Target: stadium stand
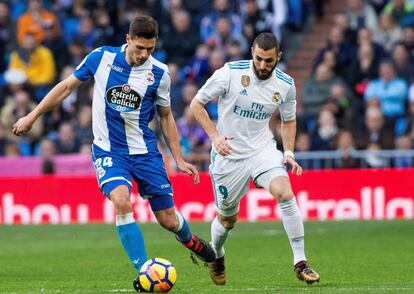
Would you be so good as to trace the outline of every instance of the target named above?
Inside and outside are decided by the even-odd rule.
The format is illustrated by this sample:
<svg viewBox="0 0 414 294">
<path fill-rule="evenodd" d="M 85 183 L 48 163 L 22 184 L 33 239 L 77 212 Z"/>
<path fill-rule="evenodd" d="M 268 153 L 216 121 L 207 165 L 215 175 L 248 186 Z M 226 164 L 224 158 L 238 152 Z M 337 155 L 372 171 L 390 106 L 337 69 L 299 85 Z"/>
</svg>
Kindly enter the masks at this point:
<svg viewBox="0 0 414 294">
<path fill-rule="evenodd" d="M 142 0 L 105 1 L 91 0 L 13 0 L 0 2 L 0 156 L 42 156 L 50 162 L 51 157 L 71 153 L 88 155 L 92 136 L 90 125 L 91 83 L 84 84 L 65 100 L 62 106 L 47 114 L 31 133 L 18 139 L 10 134 L 10 127 L 18 117 L 23 116 L 39 102 L 54 84 L 69 74 L 91 50 L 104 44 L 123 45 L 130 19 L 141 14 L 151 14 L 160 23 L 160 37 L 155 57 L 169 65 L 172 81 L 171 98 L 173 111 L 181 134 L 183 153 L 202 170 L 208 169 L 210 142 L 203 130 L 196 125 L 188 106 L 197 90 L 215 70 L 228 61 L 250 58 L 250 43 L 261 32 L 270 30 L 281 39 L 284 56 L 279 66 L 295 79 L 297 89 L 298 111 L 297 157 L 308 168 L 381 167 L 385 166 L 406 167 L 413 166 L 414 126 L 414 10 L 412 0 L 367 1 L 359 0 L 337 1 L 273 0 L 150 1 Z M 208 113 L 214 118 L 217 114 L 217 105 L 212 103 L 208 105 Z M 174 171 L 167 149 L 161 146 L 168 166 Z M 280 143 L 280 130 L 274 129 L 275 139 Z M 54 168 L 46 166 L 45 170 L 52 172 Z M 44 155 L 51 150 L 54 156 Z M 153 123 L 158 135 L 157 124 Z M 273 121 L 280 119 L 275 115 Z"/>
</svg>

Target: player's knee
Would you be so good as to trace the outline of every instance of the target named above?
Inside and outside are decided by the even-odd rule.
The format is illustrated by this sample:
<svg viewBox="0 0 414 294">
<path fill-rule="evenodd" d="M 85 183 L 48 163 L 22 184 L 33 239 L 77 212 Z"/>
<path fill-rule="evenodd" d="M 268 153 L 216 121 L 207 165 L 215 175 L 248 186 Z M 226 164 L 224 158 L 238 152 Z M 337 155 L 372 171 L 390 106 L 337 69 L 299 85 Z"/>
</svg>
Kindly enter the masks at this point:
<svg viewBox="0 0 414 294">
<path fill-rule="evenodd" d="M 132 211 L 132 206 L 130 201 L 129 196 L 127 197 L 112 197 L 113 204 L 115 208 L 116 214 L 125 214 L 131 211 Z"/>
</svg>

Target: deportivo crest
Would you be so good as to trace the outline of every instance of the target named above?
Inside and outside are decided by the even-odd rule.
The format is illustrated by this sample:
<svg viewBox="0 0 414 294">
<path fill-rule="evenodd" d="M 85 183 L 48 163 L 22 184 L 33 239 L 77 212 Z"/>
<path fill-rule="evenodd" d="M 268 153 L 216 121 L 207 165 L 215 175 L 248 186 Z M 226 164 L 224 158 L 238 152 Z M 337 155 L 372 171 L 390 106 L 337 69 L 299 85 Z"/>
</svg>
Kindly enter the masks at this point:
<svg viewBox="0 0 414 294">
<path fill-rule="evenodd" d="M 275 92 L 272 98 L 272 101 L 277 104 L 281 102 L 281 96 L 280 92 Z"/>
<path fill-rule="evenodd" d="M 154 74 L 152 72 L 148 72 L 147 77 L 146 75 L 146 80 L 148 85 L 152 85 L 154 82 Z"/>
<path fill-rule="evenodd" d="M 111 108 L 121 112 L 128 112 L 133 111 L 138 109 L 142 99 L 140 95 L 127 84 L 123 84 L 125 85 L 120 85 L 114 86 L 110 88 L 106 91 L 106 99 Z"/>
<path fill-rule="evenodd" d="M 246 75 L 242 75 L 241 78 L 241 83 L 243 87 L 246 87 L 250 85 L 250 76 Z"/>
</svg>

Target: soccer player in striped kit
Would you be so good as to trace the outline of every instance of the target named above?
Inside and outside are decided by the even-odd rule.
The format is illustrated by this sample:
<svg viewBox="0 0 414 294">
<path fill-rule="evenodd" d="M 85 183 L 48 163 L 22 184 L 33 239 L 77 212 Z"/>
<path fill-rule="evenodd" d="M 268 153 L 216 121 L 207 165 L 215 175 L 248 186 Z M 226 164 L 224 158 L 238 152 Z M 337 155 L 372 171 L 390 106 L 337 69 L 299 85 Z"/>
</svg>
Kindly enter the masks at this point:
<svg viewBox="0 0 414 294">
<path fill-rule="evenodd" d="M 141 197 L 148 199 L 152 209 L 160 225 L 175 234 L 178 241 L 193 252 L 202 260 L 208 263 L 214 261 L 215 255 L 211 246 L 203 240 L 191 233 L 188 223 L 174 207 L 173 191 L 165 169 L 162 157 L 157 148 L 157 141 L 153 131 L 147 126 L 157 112 L 162 132 L 179 169 L 194 177 L 194 182 L 198 184 L 199 176 L 197 169 L 182 158 L 176 125 L 170 107 L 170 79 L 167 66 L 152 57 L 158 35 L 158 23 L 150 16 L 139 16 L 132 21 L 126 39 L 126 44 L 120 47 L 103 46 L 94 50 L 81 62 L 72 75 L 55 86 L 32 112 L 18 120 L 13 127 L 13 132 L 18 135 L 28 132 L 37 118 L 62 102 L 80 83 L 94 78 L 93 105 L 93 129 L 94 139 L 92 147 L 93 160 L 100 189 L 113 203 L 116 214 L 116 227 L 122 244 L 131 262 L 138 271 L 147 258 L 143 236 L 133 217 L 130 195 L 133 179 L 137 182 Z M 134 287 L 139 290 L 140 286 L 137 278 L 134 282 Z"/>
<path fill-rule="evenodd" d="M 285 165 L 292 165 L 292 172 L 301 175 L 302 169 L 295 160 L 293 150 L 296 132 L 296 92 L 293 79 L 276 67 L 281 57 L 278 40 L 272 33 L 261 33 L 255 40 L 252 47 L 253 59 L 228 63 L 216 71 L 195 96 L 190 106 L 197 120 L 206 131 L 213 143 L 210 170 L 215 198 L 217 216 L 213 221 L 211 227 L 212 246 L 216 254 L 216 261 L 209 264 L 211 278 L 218 285 L 224 285 L 226 281 L 224 259 L 224 243 L 237 221 L 240 200 L 248 191 L 250 178 L 259 187 L 267 189 L 277 200 L 282 213 L 283 224 L 293 252 L 294 271 L 299 279 L 309 283 L 319 281 L 320 277 L 308 264 L 304 249 L 304 231 L 303 222 L 289 180 Z M 269 127 L 269 121 L 272 115 L 279 108 L 282 121 L 282 135 L 284 154 L 277 150 L 275 141 Z M 218 120 L 217 127 L 213 124 L 204 108 L 205 104 L 218 96 Z"/>
</svg>

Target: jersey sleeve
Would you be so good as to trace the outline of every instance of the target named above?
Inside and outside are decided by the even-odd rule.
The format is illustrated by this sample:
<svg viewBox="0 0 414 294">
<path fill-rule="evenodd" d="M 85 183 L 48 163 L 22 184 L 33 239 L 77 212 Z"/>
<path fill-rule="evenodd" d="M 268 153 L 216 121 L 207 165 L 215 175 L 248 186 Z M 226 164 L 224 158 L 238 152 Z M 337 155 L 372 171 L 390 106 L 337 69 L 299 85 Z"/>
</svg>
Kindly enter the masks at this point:
<svg viewBox="0 0 414 294">
<path fill-rule="evenodd" d="M 280 113 L 282 121 L 290 121 L 295 119 L 296 117 L 296 103 L 297 105 L 296 98 L 296 90 L 295 85 L 293 82 L 286 95 L 286 99 L 281 104 L 279 110 L 280 108 Z"/>
<path fill-rule="evenodd" d="M 158 88 L 156 94 L 156 104 L 160 106 L 167 107 L 171 106 L 170 105 L 170 95 L 171 79 L 168 71 L 165 71 L 162 77 Z"/>
<path fill-rule="evenodd" d="M 94 50 L 87 55 L 84 59 L 76 68 L 73 73 L 75 77 L 81 81 L 86 81 L 93 77 L 98 67 L 102 57 L 103 53 L 103 49 L 101 47 Z"/>
<path fill-rule="evenodd" d="M 214 99 L 225 94 L 229 90 L 230 80 L 230 70 L 227 64 L 219 69 L 215 71 L 213 75 L 212 75 L 198 92 L 197 91 L 196 97 L 199 101 L 205 104 Z"/>
</svg>

